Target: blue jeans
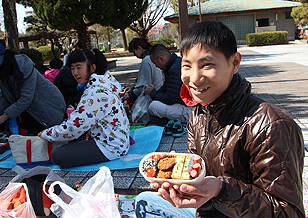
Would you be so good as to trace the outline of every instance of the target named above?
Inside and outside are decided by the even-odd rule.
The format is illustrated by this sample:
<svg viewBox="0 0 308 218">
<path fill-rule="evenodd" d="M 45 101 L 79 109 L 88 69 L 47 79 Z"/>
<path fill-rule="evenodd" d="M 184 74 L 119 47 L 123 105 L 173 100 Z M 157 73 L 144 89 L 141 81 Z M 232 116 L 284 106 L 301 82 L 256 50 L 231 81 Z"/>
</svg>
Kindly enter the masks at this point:
<svg viewBox="0 0 308 218">
<path fill-rule="evenodd" d="M 173 206 L 167 201 L 160 197 L 156 195 L 156 192 L 141 192 L 136 198 L 135 204 L 136 206 L 135 212 L 137 218 L 163 218 L 161 217 L 168 218 L 195 218 L 196 216 L 196 209 L 194 208 L 177 208 Z"/>
</svg>

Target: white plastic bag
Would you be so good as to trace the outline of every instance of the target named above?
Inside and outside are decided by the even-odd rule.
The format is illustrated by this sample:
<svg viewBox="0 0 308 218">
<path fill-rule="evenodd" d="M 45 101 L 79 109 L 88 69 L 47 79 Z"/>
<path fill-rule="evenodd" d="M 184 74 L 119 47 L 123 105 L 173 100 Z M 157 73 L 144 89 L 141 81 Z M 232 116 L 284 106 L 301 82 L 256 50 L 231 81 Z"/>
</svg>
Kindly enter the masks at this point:
<svg viewBox="0 0 308 218">
<path fill-rule="evenodd" d="M 46 184 L 51 185 L 49 184 L 55 181 L 59 181 L 64 182 L 64 181 L 59 175 L 55 174 L 53 170 L 48 167 L 38 166 L 28 171 L 17 165 L 11 170 L 18 174 L 12 179 L 8 185 L 0 194 L 0 217 L 5 217 L 28 218 L 36 218 L 35 212 L 31 203 L 28 191 L 27 184 L 20 182 L 26 178 L 29 178 L 36 175 L 46 175 Z M 9 203 L 22 187 L 25 189 L 27 198 L 26 202 L 17 207 L 12 210 L 7 210 L 8 203 Z"/>
<path fill-rule="evenodd" d="M 59 217 L 66 218 L 74 218 L 78 217 L 87 218 L 120 218 L 120 216 L 117 205 L 114 193 L 113 181 L 108 167 L 100 167 L 100 170 L 89 180 L 86 183 L 79 192 L 76 191 L 64 183 L 56 181 L 51 184 L 49 188 L 49 194 L 45 193 L 48 197 L 52 199 L 57 205 L 52 205 L 51 209 L 54 214 Z M 63 192 L 64 196 L 60 197 L 54 193 L 54 185 L 59 185 Z M 49 181 L 46 180 L 45 183 Z"/>
<path fill-rule="evenodd" d="M 137 122 L 143 117 L 147 115 L 149 106 L 152 101 L 151 97 L 145 93 L 145 91 L 142 93 L 141 93 L 135 102 L 132 107 L 131 118 L 131 120 L 132 124 Z"/>
<path fill-rule="evenodd" d="M 36 218 L 36 216 L 33 208 L 31 203 L 27 187 L 25 183 L 9 183 L 7 187 L 0 193 L 0 217 L 7 218 L 13 217 L 16 218 Z M 23 186 L 26 192 L 27 201 L 18 206 L 11 210 L 8 210 L 8 204 L 18 192 Z"/>
</svg>

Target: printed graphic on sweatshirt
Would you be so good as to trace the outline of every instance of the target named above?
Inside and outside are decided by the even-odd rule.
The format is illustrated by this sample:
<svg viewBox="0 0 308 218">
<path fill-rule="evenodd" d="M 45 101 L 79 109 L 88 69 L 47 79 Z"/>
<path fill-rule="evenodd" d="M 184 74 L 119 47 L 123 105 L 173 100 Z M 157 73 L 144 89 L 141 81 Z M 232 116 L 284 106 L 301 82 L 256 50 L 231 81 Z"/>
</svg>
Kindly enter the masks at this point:
<svg viewBox="0 0 308 218">
<path fill-rule="evenodd" d="M 59 125 L 50 128 L 43 133 L 42 137 L 50 141 L 68 141 L 76 139 L 88 131 L 91 137 L 95 140 L 98 147 L 104 150 L 108 150 L 110 153 L 105 155 L 110 159 L 114 159 L 127 154 L 129 147 L 129 122 L 125 114 L 125 110 L 119 97 L 119 91 L 121 90 L 121 86 L 109 72 L 104 75 L 100 75 L 92 74 L 86 88 L 77 106 L 75 111 L 70 114 L 70 118 L 64 121 Z"/>
</svg>

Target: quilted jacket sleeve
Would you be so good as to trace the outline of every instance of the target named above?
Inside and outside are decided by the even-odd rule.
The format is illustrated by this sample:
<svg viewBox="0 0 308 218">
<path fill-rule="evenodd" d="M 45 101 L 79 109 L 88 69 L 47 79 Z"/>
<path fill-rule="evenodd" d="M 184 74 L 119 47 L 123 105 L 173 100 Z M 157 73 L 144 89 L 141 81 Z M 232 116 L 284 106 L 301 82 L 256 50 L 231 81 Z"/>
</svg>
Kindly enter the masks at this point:
<svg viewBox="0 0 308 218">
<path fill-rule="evenodd" d="M 172 105 L 180 101 L 180 95 L 182 84 L 183 84 L 181 80 L 181 58 L 176 58 L 176 56 L 175 55 L 175 59 L 171 64 L 170 68 L 164 70 L 165 76 L 165 81 L 162 87 L 156 90 L 155 89 L 151 91 L 150 95 L 152 99 L 153 100 L 157 100 L 163 103 L 168 105 Z"/>
<path fill-rule="evenodd" d="M 250 155 L 250 168 L 253 178 L 253 184 L 247 184 L 235 178 L 229 177 L 224 175 L 220 177 L 225 183 L 225 189 L 218 198 L 212 200 L 212 204 L 217 210 L 226 215 L 232 217 L 304 217 L 302 186 L 302 177 L 304 154 L 304 150 L 302 134 L 300 129 L 295 123 L 281 119 L 274 122 L 262 129 L 255 139 L 245 149 Z"/>
</svg>

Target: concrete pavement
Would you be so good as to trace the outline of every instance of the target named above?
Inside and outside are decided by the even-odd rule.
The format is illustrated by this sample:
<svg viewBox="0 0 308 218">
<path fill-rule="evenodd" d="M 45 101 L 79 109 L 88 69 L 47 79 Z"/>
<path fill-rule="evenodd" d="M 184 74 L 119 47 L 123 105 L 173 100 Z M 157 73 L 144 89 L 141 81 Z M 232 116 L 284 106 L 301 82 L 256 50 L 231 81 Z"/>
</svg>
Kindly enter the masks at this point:
<svg viewBox="0 0 308 218">
<path fill-rule="evenodd" d="M 252 47 L 240 46 L 239 51 L 242 55 L 242 63 L 239 71 L 246 79 L 252 83 L 252 92 L 265 100 L 270 102 L 276 105 L 291 116 L 298 124 L 301 128 L 304 136 L 306 150 L 308 149 L 308 88 L 307 84 L 308 78 L 308 44 L 296 41 L 285 45 L 279 45 Z M 112 172 L 114 182 L 114 186 L 117 193 L 128 193 L 132 194 L 149 189 L 149 183 L 143 179 L 137 169 L 131 169 L 127 170 L 118 170 Z M 138 71 L 140 60 L 135 57 L 124 57 L 122 58 L 117 58 L 117 67 L 110 69 L 111 73 L 115 76 L 124 87 L 134 85 Z M 186 136 L 176 139 L 170 136 L 163 136 L 159 146 L 158 151 L 166 151 L 175 150 L 178 152 L 182 152 L 186 150 Z M 72 172 L 56 171 L 60 176 L 64 178 L 67 183 L 72 186 L 78 179 L 82 185 L 97 172 Z M 304 197 L 304 204 L 307 218 L 308 216 L 308 152 L 306 151 L 305 164 L 303 177 Z M 15 175 L 11 170 L 0 169 L 0 192 Z"/>
</svg>

